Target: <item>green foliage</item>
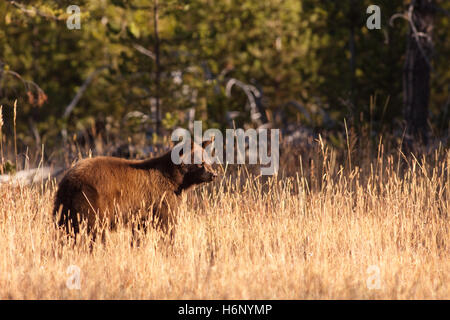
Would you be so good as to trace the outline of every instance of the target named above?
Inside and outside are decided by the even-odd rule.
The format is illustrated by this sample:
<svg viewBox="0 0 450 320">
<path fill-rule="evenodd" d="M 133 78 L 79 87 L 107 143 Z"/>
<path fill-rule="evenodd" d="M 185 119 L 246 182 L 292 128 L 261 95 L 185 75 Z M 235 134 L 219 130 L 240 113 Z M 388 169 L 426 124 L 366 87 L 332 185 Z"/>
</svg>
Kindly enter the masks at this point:
<svg viewBox="0 0 450 320">
<path fill-rule="evenodd" d="M 378 0 L 382 13 L 382 30 L 369 30 L 365 27 L 367 6 L 373 1 L 251 0 L 239 1 L 179 0 L 159 1 L 160 85 L 158 91 L 156 84 L 155 42 L 153 1 L 106 0 L 102 1 L 76 1 L 81 9 L 81 30 L 69 30 L 66 26 L 67 8 L 73 1 L 23 1 L 23 9 L 5 1 L 0 2 L 0 59 L 3 71 L 0 75 L 0 105 L 9 106 L 18 98 L 18 131 L 23 143 L 30 145 L 36 141 L 30 130 L 35 125 L 43 143 L 52 145 L 63 127 L 71 132 L 83 127 L 86 119 L 104 120 L 109 116 L 120 125 L 130 125 L 122 119 L 130 112 L 139 111 L 148 116 L 146 122 L 137 126 L 142 130 L 153 130 L 156 121 L 155 97 L 160 96 L 162 124 L 168 130 L 177 125 L 187 126 L 186 109 L 195 108 L 195 118 L 204 120 L 212 127 L 225 127 L 227 111 L 241 111 L 244 115 L 242 121 L 250 123 L 246 95 L 234 88 L 230 97 L 225 94 L 226 80 L 232 78 L 254 85 L 262 91 L 264 105 L 269 116 L 290 101 L 297 101 L 313 115 L 310 123 L 300 114 L 289 112 L 291 118 L 314 127 L 329 125 L 324 115 L 339 123 L 345 116 L 361 127 L 370 122 L 373 130 L 396 127 L 396 120 L 401 120 L 403 55 L 405 51 L 407 22 L 397 20 L 393 26 L 389 25 L 390 16 L 405 9 L 405 1 Z M 450 49 L 448 16 L 437 15 L 435 30 L 435 44 L 436 50 L 430 107 L 433 120 L 441 130 L 448 126 L 449 113 L 440 118 L 448 98 L 450 74 L 447 61 Z M 91 74 L 95 75 L 68 118 L 63 118 L 64 111 Z M 355 46 L 354 66 L 350 49 L 351 29 Z M 449 11 L 450 5 L 444 1 L 435 2 Z M 370 99 L 376 96 L 378 103 L 371 109 Z M 20 78 L 4 72 L 15 71 Z"/>
<path fill-rule="evenodd" d="M 167 129 L 171 129 L 175 127 L 177 125 L 178 121 L 179 120 L 175 117 L 174 117 L 172 113 L 167 112 L 162 120 L 162 122 L 163 126 Z"/>
</svg>

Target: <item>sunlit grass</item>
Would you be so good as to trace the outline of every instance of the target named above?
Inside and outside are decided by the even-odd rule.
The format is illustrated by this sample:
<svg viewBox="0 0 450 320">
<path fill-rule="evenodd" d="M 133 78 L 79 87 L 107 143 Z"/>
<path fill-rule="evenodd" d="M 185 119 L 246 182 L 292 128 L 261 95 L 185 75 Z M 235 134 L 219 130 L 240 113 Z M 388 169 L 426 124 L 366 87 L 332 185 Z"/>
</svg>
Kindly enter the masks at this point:
<svg viewBox="0 0 450 320">
<path fill-rule="evenodd" d="M 19 187 L 0 184 L 0 298 L 9 299 L 235 299 L 449 299 L 450 263 L 449 247 L 450 151 L 441 151 L 437 161 L 432 164 L 424 160 L 406 159 L 401 174 L 397 162 L 388 157 L 367 162 L 359 168 L 345 169 L 334 163 L 335 157 L 322 153 L 321 173 L 316 175 L 317 187 L 312 188 L 311 173 L 294 168 L 299 173 L 291 177 L 265 178 L 241 173 L 241 179 L 225 172 L 220 180 L 213 185 L 202 187 L 183 197 L 174 245 L 162 241 L 160 234 L 153 230 L 142 236 L 140 247 L 131 247 L 132 233 L 126 226 L 108 234 L 105 244 L 98 240 L 91 252 L 87 246 L 68 244 L 54 228 L 51 213 L 56 184 Z M 66 283 L 71 274 L 66 271 L 71 264 L 80 268 L 80 290 L 70 290 Z M 380 271 L 378 288 L 370 287 L 377 275 L 376 270 Z"/>
</svg>

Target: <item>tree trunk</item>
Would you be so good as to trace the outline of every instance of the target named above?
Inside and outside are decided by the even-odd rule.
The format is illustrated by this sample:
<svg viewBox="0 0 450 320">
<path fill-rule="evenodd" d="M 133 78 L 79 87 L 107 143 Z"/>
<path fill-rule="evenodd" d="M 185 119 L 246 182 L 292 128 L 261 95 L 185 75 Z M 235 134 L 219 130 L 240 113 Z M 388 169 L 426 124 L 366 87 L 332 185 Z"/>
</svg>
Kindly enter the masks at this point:
<svg viewBox="0 0 450 320">
<path fill-rule="evenodd" d="M 418 140 L 426 145 L 428 141 L 428 129 L 427 124 L 430 89 L 431 56 L 433 48 L 432 36 L 433 26 L 433 0 L 412 0 L 408 12 L 410 25 L 409 29 L 406 56 L 403 74 L 404 117 L 406 121 L 407 131 L 409 140 Z"/>
<path fill-rule="evenodd" d="M 351 5 L 349 15 L 349 26 L 350 32 L 349 36 L 350 66 L 350 97 L 351 103 L 355 113 L 355 119 L 359 119 L 359 113 L 356 107 L 356 47 L 355 34 L 355 30 L 357 23 L 357 18 L 359 13 L 357 4 L 356 4 L 355 0 L 351 0 Z"/>
<path fill-rule="evenodd" d="M 161 75 L 160 52 L 160 43 L 158 26 L 159 20 L 158 4 L 158 0 L 154 0 L 154 5 L 153 9 L 154 17 L 154 35 L 155 39 L 154 48 L 155 53 L 156 75 L 155 85 L 156 91 L 155 89 L 156 109 L 156 133 L 159 134 L 160 132 L 161 118 L 160 103 L 160 87 L 161 89 L 160 81 Z"/>
</svg>

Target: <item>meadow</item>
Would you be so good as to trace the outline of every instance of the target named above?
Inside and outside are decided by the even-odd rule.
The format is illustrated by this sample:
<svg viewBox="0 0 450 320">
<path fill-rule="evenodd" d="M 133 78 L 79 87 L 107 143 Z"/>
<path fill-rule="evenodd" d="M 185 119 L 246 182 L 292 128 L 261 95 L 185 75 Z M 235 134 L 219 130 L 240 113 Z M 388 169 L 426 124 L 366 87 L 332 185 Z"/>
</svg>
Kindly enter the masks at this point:
<svg viewBox="0 0 450 320">
<path fill-rule="evenodd" d="M 153 230 L 140 234 L 140 246 L 131 246 L 132 232 L 125 226 L 107 234 L 105 242 L 96 242 L 91 251 L 87 245 L 74 245 L 56 230 L 51 213 L 56 186 L 55 179 L 28 186 L 0 183 L 0 299 L 446 299 L 450 298 L 449 204 L 450 200 L 450 150 L 441 146 L 419 158 L 397 151 L 386 155 L 381 144 L 377 155 L 359 160 L 351 159 L 350 151 L 341 156 L 320 139 L 313 150 L 300 156 L 294 150 L 282 153 L 280 175 L 271 177 L 259 176 L 257 170 L 243 166 L 236 168 L 221 168 L 220 180 L 184 194 L 174 244 L 165 242 L 159 233 Z"/>
<path fill-rule="evenodd" d="M 450 299 L 450 32 L 450 0 L 371 1 L 255 0 L 230 1 L 186 0 L 92 1 L 0 0 L 0 299 Z M 60 193 L 65 209 L 85 211 L 116 207 L 131 211 L 143 207 L 143 215 L 153 216 L 148 207 L 166 200 L 166 207 L 159 208 L 159 217 L 173 218 L 161 214 L 193 182 L 209 182 L 182 194 L 174 239 L 151 227 L 145 232 L 122 223 L 93 242 L 86 234 L 85 224 L 77 242 L 57 227 L 53 210 L 57 187 L 67 169 L 90 156 L 115 156 L 135 160 L 160 155 L 174 144 L 171 135 L 183 127 L 193 133 L 214 129 L 223 136 L 256 128 L 272 130 L 266 144 L 261 130 L 258 135 L 258 161 L 279 151 L 279 173 L 263 176 L 259 165 L 218 165 L 218 179 L 208 165 L 172 168 L 165 159 L 119 166 L 109 158 L 102 165 L 81 166 Z M 79 210 L 84 199 L 92 201 L 88 210 Z M 130 168 L 143 174 L 129 175 Z"/>
</svg>

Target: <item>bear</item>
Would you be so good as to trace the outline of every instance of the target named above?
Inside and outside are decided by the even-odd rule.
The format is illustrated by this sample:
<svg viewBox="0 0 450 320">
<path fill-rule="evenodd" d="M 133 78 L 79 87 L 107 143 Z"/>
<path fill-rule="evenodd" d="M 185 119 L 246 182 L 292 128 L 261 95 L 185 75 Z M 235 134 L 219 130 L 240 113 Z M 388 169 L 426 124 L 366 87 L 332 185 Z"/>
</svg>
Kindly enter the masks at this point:
<svg viewBox="0 0 450 320">
<path fill-rule="evenodd" d="M 143 225 L 145 230 L 150 222 L 153 227 L 162 231 L 173 239 L 177 220 L 177 211 L 182 192 L 200 184 L 212 182 L 217 176 L 216 172 L 203 151 L 213 140 L 203 142 L 202 146 L 191 143 L 190 160 L 196 152 L 202 152 L 201 163 L 197 164 L 191 162 L 176 164 L 171 160 L 172 149 L 161 156 L 142 160 L 129 160 L 121 158 L 101 156 L 81 160 L 68 170 L 60 182 L 56 193 L 53 212 L 55 223 L 69 234 L 76 235 L 80 233 L 80 225 L 82 221 L 86 222 L 87 232 L 95 240 L 99 226 L 107 224 L 112 231 L 120 220 L 125 224 L 138 222 L 138 226 Z M 185 156 L 182 149 L 180 156 Z"/>
</svg>

